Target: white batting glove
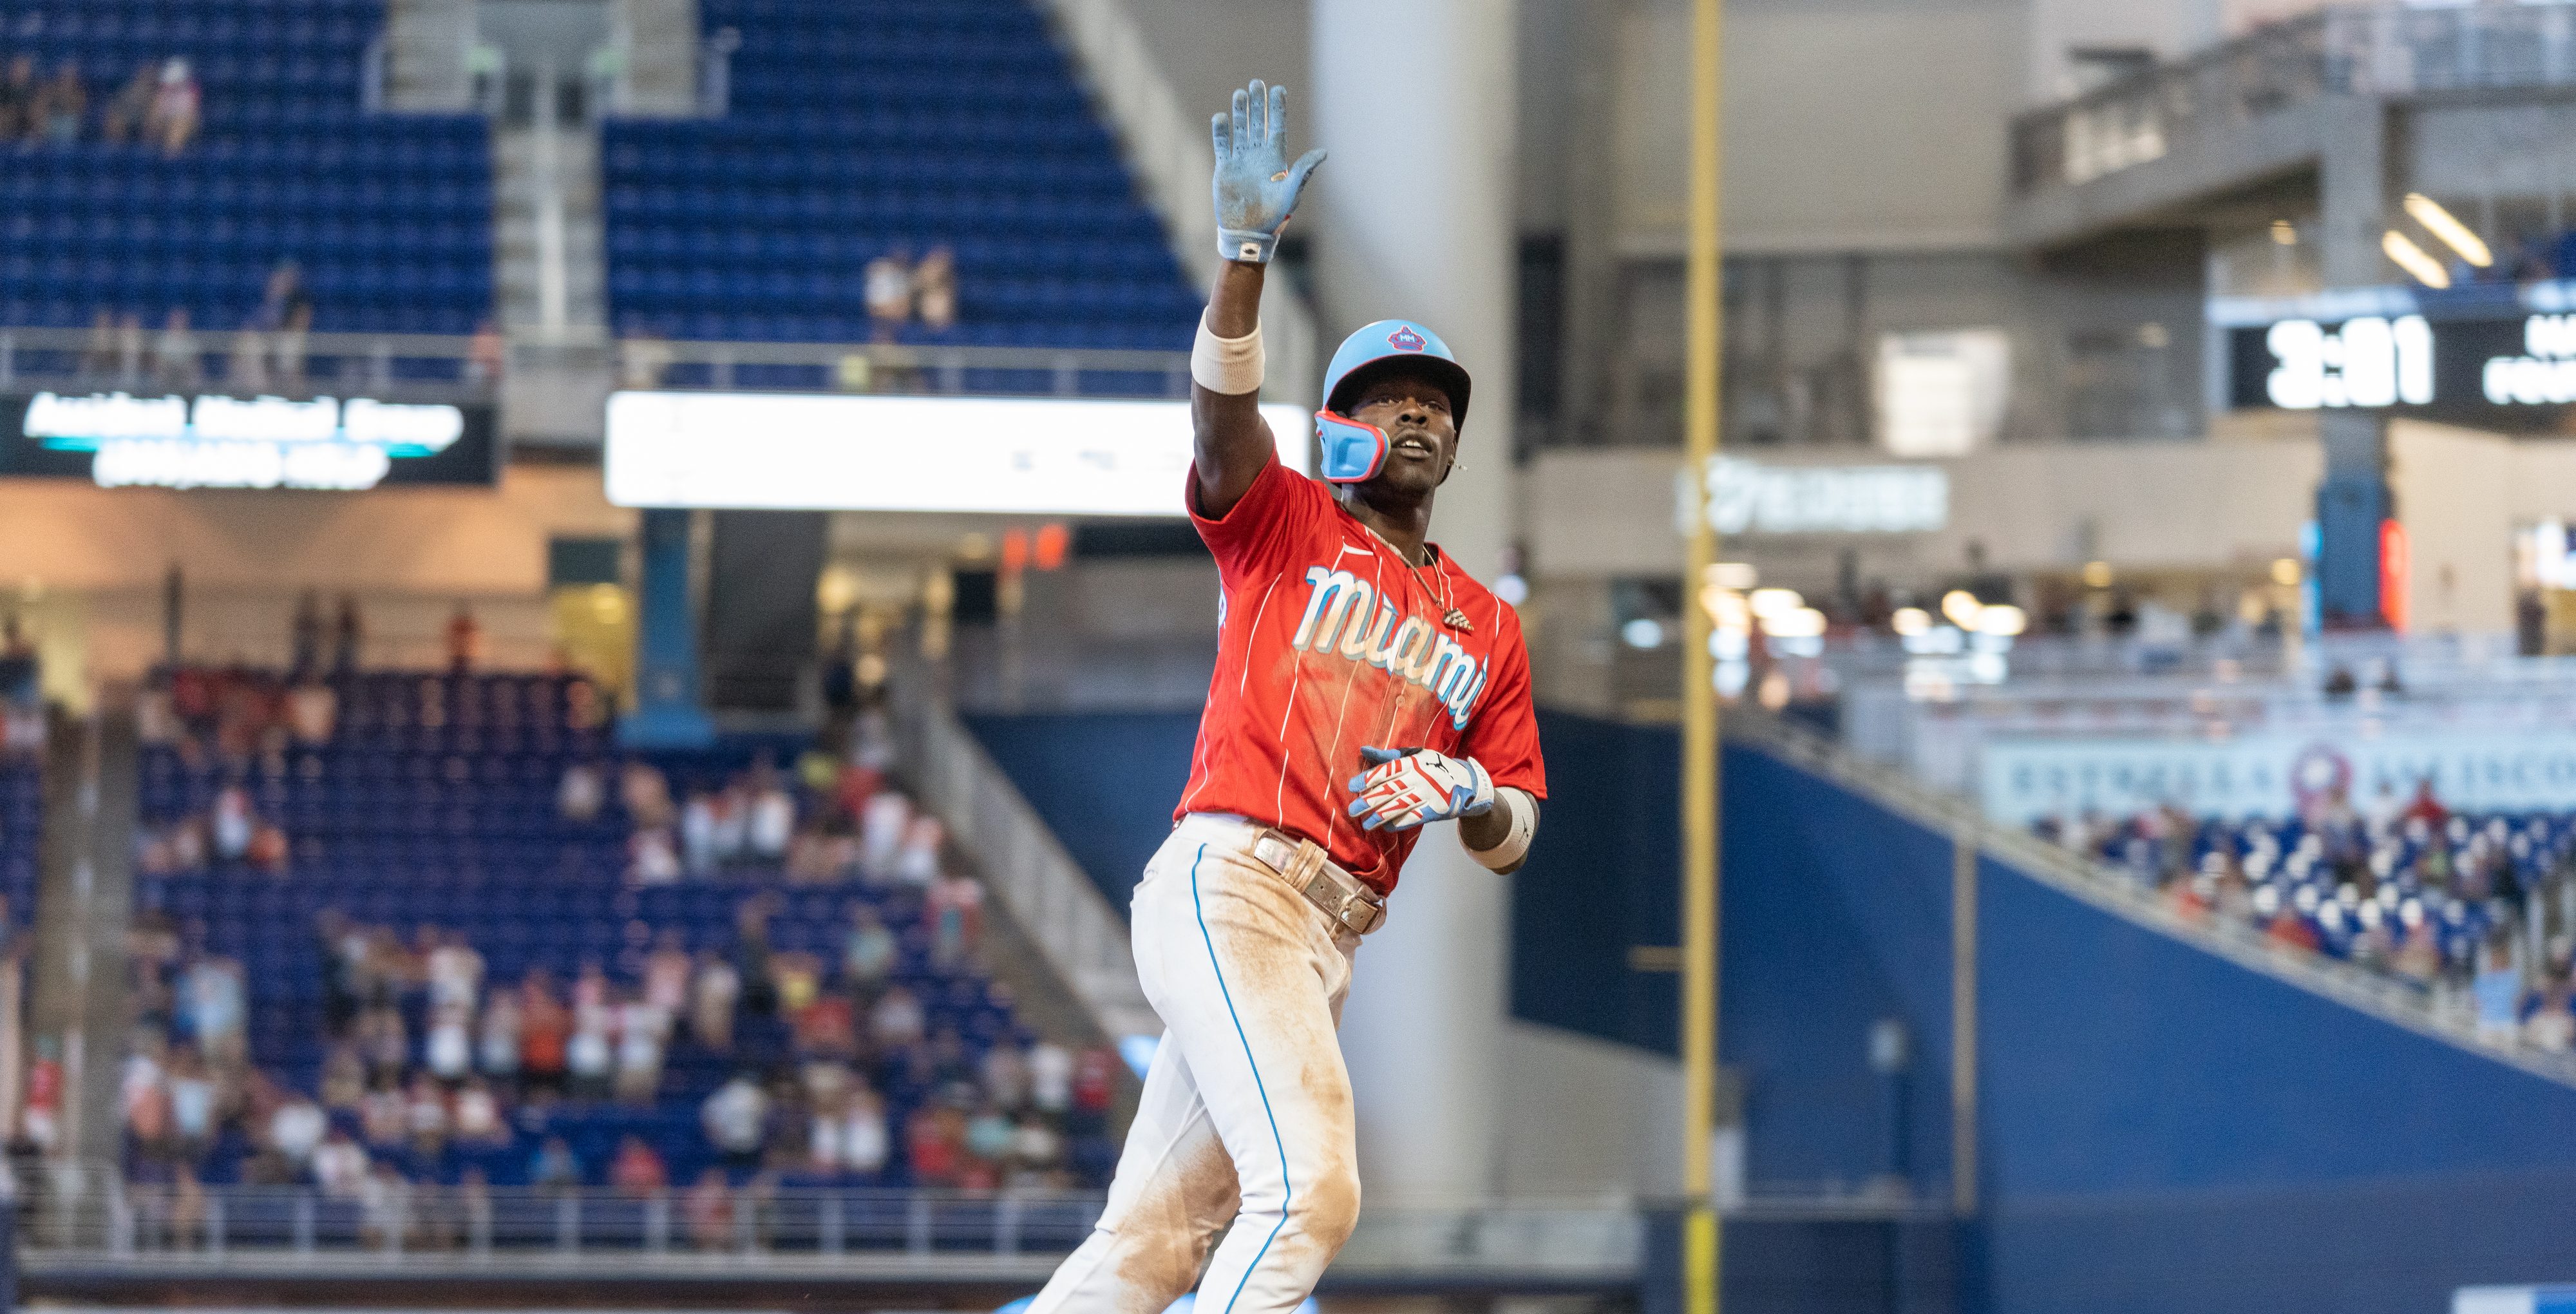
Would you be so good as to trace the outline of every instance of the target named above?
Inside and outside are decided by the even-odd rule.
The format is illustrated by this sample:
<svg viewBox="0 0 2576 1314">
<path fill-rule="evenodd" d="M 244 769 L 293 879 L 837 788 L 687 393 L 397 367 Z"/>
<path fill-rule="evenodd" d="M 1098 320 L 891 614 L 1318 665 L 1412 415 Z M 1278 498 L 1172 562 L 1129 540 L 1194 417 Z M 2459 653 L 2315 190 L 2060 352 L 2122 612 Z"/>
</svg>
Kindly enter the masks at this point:
<svg viewBox="0 0 2576 1314">
<path fill-rule="evenodd" d="M 1496 804 L 1496 789 L 1487 770 L 1473 758 L 1454 758 L 1426 749 L 1391 749 L 1365 746 L 1360 752 L 1372 769 L 1351 779 L 1349 786 L 1357 796 L 1347 809 L 1351 817 L 1364 817 L 1362 829 L 1411 829 L 1428 823 L 1484 814 Z"/>
</svg>

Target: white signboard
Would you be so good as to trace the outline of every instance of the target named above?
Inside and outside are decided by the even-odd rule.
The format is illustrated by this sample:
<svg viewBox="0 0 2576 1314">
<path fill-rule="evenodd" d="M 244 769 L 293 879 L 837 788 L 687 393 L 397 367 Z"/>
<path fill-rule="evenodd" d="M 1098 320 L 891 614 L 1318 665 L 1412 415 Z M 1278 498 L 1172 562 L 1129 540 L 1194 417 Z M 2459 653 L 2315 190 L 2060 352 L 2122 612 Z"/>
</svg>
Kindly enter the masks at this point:
<svg viewBox="0 0 2576 1314">
<path fill-rule="evenodd" d="M 1997 822 L 2019 826 L 2050 816 L 2077 816 L 2088 810 L 2117 818 L 2170 802 L 2197 814 L 2280 817 L 2295 814 L 2302 798 L 2340 785 L 2357 808 L 2379 797 L 2383 784 L 2401 798 L 2411 796 L 2419 780 L 2429 779 L 2446 806 L 2478 810 L 2576 809 L 2576 737 L 2552 734 L 2426 730 L 2328 742 L 2281 733 L 2209 741 L 2059 737 L 1990 740 L 1981 748 L 1980 793 L 1984 811 Z"/>
<path fill-rule="evenodd" d="M 1947 525 L 1948 473 L 1940 466 L 1774 467 L 1720 455 L 1710 460 L 1705 479 L 1710 517 L 1720 534 L 1879 533 L 1934 532 Z"/>
<path fill-rule="evenodd" d="M 2009 394 L 2009 337 L 1999 329 L 1887 333 L 1880 340 L 1874 385 L 1879 439 L 1890 454 L 1911 459 L 1964 456 L 1993 439 L 2001 425 Z"/>
<path fill-rule="evenodd" d="M 1182 401 L 629 391 L 608 400 L 605 464 L 607 496 L 619 506 L 742 509 L 862 510 L 1113 516 L 1180 516 L 1193 441 L 1188 404 Z M 1283 463 L 1308 472 L 1312 415 L 1297 406 L 1264 405 Z"/>
</svg>

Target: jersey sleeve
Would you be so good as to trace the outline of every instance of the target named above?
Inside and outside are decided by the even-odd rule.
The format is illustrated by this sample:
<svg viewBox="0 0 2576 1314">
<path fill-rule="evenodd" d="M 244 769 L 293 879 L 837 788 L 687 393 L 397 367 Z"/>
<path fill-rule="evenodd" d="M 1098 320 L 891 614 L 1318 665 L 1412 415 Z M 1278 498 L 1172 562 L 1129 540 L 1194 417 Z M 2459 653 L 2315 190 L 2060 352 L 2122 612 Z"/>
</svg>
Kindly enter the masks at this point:
<svg viewBox="0 0 2576 1314">
<path fill-rule="evenodd" d="M 1330 518 L 1330 496 L 1316 482 L 1284 466 L 1273 453 L 1241 499 L 1220 518 L 1202 516 L 1198 506 L 1196 469 L 1193 463 L 1183 492 L 1192 522 L 1227 578 L 1238 578 L 1285 564 L 1301 547 L 1316 525 Z"/>
<path fill-rule="evenodd" d="M 1496 786 L 1518 788 L 1542 800 L 1547 796 L 1544 764 L 1535 719 L 1529 663 L 1516 614 L 1498 603 L 1498 615 L 1509 618 L 1507 630 L 1493 650 L 1491 682 L 1461 740 L 1460 750 L 1484 765 Z"/>
</svg>

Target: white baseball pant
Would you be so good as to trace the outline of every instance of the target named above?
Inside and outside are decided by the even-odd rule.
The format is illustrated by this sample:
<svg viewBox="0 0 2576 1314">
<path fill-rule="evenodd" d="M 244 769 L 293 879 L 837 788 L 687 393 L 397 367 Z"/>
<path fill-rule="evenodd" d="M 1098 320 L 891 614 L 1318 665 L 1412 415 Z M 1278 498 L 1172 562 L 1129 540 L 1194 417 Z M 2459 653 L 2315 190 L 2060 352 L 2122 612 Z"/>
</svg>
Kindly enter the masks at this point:
<svg viewBox="0 0 2576 1314">
<path fill-rule="evenodd" d="M 1260 828 L 1237 818 L 1197 814 L 1184 819 L 1149 863 L 1132 901 L 1132 940 L 1142 988 L 1166 1025 L 1102 1215 L 1090 1237 L 1058 1269 L 1026 1314 L 1161 1314 L 1209 1264 L 1198 1288 L 1198 1314 L 1287 1314 L 1304 1300 L 1351 1232 L 1359 1207 L 1352 1095 L 1336 1032 L 1359 937 L 1334 923 L 1280 876 L 1248 855 Z M 1231 1219 L 1234 1225 L 1208 1263 L 1208 1242 Z"/>
</svg>

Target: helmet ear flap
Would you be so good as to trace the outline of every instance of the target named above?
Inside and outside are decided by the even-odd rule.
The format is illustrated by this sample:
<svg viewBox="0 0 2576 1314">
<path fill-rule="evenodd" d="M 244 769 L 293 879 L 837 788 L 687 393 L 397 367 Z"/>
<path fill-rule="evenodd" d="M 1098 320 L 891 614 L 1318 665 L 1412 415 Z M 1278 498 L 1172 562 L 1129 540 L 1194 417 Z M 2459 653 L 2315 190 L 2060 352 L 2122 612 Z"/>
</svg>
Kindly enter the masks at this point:
<svg viewBox="0 0 2576 1314">
<path fill-rule="evenodd" d="M 1389 438 L 1382 429 L 1323 409 L 1315 414 L 1316 435 L 1320 451 L 1319 475 L 1328 482 L 1357 483 L 1375 477 L 1383 465 L 1389 448 Z"/>
</svg>

